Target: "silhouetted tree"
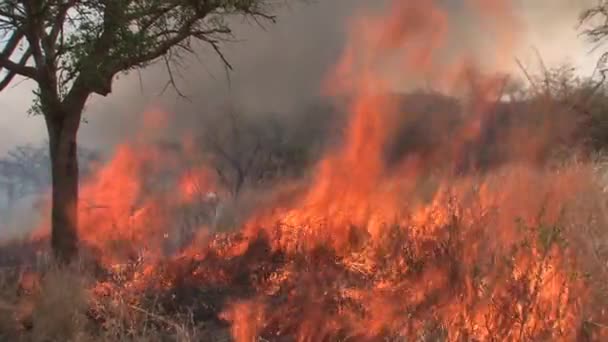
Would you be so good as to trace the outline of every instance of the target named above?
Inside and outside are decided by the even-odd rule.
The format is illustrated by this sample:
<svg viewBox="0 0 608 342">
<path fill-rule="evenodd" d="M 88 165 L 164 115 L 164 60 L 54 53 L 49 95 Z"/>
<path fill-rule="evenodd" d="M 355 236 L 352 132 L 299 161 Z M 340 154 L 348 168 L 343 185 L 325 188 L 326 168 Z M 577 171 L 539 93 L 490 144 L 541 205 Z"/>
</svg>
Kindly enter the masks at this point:
<svg viewBox="0 0 608 342">
<path fill-rule="evenodd" d="M 17 146 L 8 151 L 4 157 L 0 158 L 0 188 L 4 189 L 9 204 L 27 196 L 34 195 L 41 195 L 47 191 L 51 185 L 51 179 L 50 168 L 51 162 L 47 145 L 32 145 L 28 144 Z M 78 158 L 82 174 L 87 175 L 92 169 L 93 164 L 100 159 L 99 154 L 94 151 L 83 148 L 79 148 L 78 153 Z"/>
</svg>

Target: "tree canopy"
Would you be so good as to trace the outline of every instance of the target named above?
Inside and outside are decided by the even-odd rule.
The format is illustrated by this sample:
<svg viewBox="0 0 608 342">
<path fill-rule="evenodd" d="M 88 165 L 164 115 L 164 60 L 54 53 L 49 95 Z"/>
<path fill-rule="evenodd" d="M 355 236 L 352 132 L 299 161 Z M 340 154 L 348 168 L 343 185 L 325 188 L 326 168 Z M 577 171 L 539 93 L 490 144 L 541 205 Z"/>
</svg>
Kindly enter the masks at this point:
<svg viewBox="0 0 608 342">
<path fill-rule="evenodd" d="M 193 52 L 194 43 L 207 43 L 219 53 L 226 65 L 231 66 L 221 52 L 219 43 L 231 37 L 231 31 L 226 18 L 235 15 L 245 15 L 256 19 L 275 20 L 269 13 L 275 5 L 269 0 L 14 0 L 5 0 L 0 6 L 0 36 L 5 41 L 0 56 L 0 70 L 5 71 L 0 83 L 0 91 L 8 86 L 17 75 L 32 79 L 40 85 L 41 105 L 50 106 L 58 105 L 57 101 L 68 102 L 84 89 L 104 96 L 111 92 L 113 79 L 116 74 L 143 67 L 162 59 L 167 62 L 185 52 Z"/>
</svg>

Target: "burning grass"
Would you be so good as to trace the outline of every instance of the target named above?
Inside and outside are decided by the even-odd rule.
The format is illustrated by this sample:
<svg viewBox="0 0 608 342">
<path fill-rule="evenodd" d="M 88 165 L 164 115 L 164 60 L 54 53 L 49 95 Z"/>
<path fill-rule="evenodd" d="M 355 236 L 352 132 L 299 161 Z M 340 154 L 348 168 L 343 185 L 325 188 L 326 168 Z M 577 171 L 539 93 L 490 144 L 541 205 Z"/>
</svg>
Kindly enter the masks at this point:
<svg viewBox="0 0 608 342">
<path fill-rule="evenodd" d="M 606 307 L 608 220 L 605 197 L 592 163 L 571 161 L 557 165 L 546 162 L 547 135 L 551 128 L 564 127 L 561 116 L 540 122 L 533 133 L 516 128 L 501 135 L 505 159 L 498 167 L 486 172 L 475 172 L 478 162 L 469 147 L 483 143 L 484 127 L 501 101 L 504 77 L 479 73 L 465 56 L 440 61 L 450 20 L 438 1 L 394 1 L 387 15 L 363 17 L 356 21 L 344 56 L 328 84 L 329 92 L 346 100 L 349 119 L 342 145 L 328 150 L 314 168 L 311 180 L 281 185 L 274 196 L 257 205 L 228 232 L 216 232 L 201 193 L 223 193 L 206 165 L 175 173 L 179 160 L 138 144 L 126 145 L 83 188 L 82 197 L 94 205 L 81 207 L 80 235 L 83 246 L 83 266 L 76 270 L 38 270 L 41 286 L 33 288 L 33 308 L 20 325 L 31 330 L 20 334 L 33 339 L 43 336 L 60 340 L 165 340 L 308 341 L 372 341 L 405 340 L 438 341 L 544 341 L 601 340 L 608 337 Z M 437 132 L 434 126 L 427 133 L 447 135 L 447 143 L 388 159 L 385 153 L 397 131 L 395 119 L 407 114 L 389 94 L 396 81 L 430 74 L 430 79 L 444 89 L 471 87 L 462 101 L 462 124 L 451 126 L 451 132 Z M 511 16 L 491 21 L 505 49 L 512 49 Z M 469 2 L 483 16 L 501 16 L 507 1 Z M 9 306 L 22 307 L 18 300 L 9 300 Z M 196 220 L 182 220 L 184 214 L 197 216 Z M 63 302 L 61 314 L 52 313 Z M 88 274 L 75 277 L 73 271 Z"/>
<path fill-rule="evenodd" d="M 449 186 L 433 185 L 432 197 L 402 206 L 398 216 L 383 220 L 373 214 L 386 203 L 370 203 L 368 221 L 344 229 L 341 239 L 330 240 L 326 233 L 332 229 L 332 216 L 316 222 L 298 220 L 295 212 L 269 225 L 266 217 L 254 220 L 257 230 L 210 234 L 175 256 L 147 258 L 92 267 L 83 265 L 67 270 L 39 266 L 41 271 L 16 276 L 12 282 L 5 280 L 4 310 L 13 306 L 22 315 L 11 320 L 12 333 L 38 340 L 42 337 L 58 340 L 148 340 L 154 336 L 160 340 L 233 340 L 365 341 L 411 339 L 430 341 L 445 340 L 600 340 L 605 337 L 606 271 L 607 198 L 596 183 L 597 177 L 585 164 L 571 164 L 555 169 L 532 169 L 528 167 L 508 167 L 485 176 L 452 178 Z M 19 283 L 19 299 L 7 290 Z M 17 322 L 30 331 L 16 331 Z"/>
<path fill-rule="evenodd" d="M 447 340 L 473 339 L 482 340 L 566 340 L 581 339 L 588 327 L 584 317 L 593 305 L 590 301 L 589 280 L 584 270 L 591 265 L 577 262 L 578 236 L 584 222 L 568 207 L 578 205 L 576 197 L 552 208 L 551 198 L 555 183 L 563 176 L 551 174 L 528 175 L 529 179 L 523 179 L 520 170 L 493 178 L 497 193 L 507 197 L 516 195 L 523 203 L 511 202 L 517 208 L 495 207 L 484 203 L 484 185 L 474 181 L 461 187 L 471 192 L 440 191 L 434 200 L 398 221 L 379 223 L 385 226 L 375 238 L 360 226 L 352 226 L 347 230 L 346 241 L 321 240 L 314 229 L 332 229 L 330 224 L 299 226 L 274 225 L 249 236 L 210 245 L 209 251 L 195 257 L 189 268 L 170 278 L 171 287 L 196 289 L 221 288 L 237 292 L 225 294 L 223 317 L 232 323 L 233 336 L 245 342 L 257 336 L 272 340 L 284 335 L 299 340 L 374 340 L 406 338 L 435 340 L 442 336 Z M 546 191 L 536 203 L 521 198 L 522 192 L 508 194 L 510 182 L 520 182 L 539 191 L 541 181 L 547 185 Z M 513 209 L 523 214 L 518 219 Z"/>
</svg>

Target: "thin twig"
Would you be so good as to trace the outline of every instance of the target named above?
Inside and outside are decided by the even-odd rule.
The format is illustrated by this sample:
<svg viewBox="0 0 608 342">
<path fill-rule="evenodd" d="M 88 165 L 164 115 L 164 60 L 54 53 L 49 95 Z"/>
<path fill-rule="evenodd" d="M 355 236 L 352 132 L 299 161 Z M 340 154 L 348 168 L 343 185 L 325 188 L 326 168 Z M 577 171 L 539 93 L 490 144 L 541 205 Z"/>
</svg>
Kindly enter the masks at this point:
<svg viewBox="0 0 608 342">
<path fill-rule="evenodd" d="M 159 315 L 153 313 L 138 306 L 132 304 L 128 304 L 128 307 L 147 316 L 167 325 L 173 327 L 177 331 L 182 333 L 186 333 L 183 327 L 173 321 Z"/>
</svg>

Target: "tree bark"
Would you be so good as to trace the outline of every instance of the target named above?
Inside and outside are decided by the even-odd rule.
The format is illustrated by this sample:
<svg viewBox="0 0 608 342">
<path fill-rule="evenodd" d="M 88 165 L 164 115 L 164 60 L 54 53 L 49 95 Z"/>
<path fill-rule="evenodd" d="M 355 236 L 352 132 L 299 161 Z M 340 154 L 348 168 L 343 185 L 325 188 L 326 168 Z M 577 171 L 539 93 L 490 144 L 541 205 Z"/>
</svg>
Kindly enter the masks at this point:
<svg viewBox="0 0 608 342">
<path fill-rule="evenodd" d="M 51 244 L 55 257 L 59 262 L 68 263 L 74 259 L 78 252 L 78 236 L 77 232 L 78 222 L 78 203 L 79 173 L 77 155 L 77 135 L 80 112 L 72 112 L 64 111 L 45 115 L 49 137 L 51 164 L 52 186 L 51 231 Z"/>
</svg>

